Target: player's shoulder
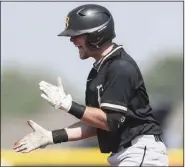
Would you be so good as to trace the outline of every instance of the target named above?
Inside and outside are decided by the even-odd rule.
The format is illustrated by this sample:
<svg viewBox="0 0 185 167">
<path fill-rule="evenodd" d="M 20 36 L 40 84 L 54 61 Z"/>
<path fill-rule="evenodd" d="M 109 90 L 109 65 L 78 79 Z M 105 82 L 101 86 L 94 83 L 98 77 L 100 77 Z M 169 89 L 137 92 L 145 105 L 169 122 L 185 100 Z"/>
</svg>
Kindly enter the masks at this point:
<svg viewBox="0 0 185 167">
<path fill-rule="evenodd" d="M 115 72 L 121 72 L 123 71 L 125 73 L 130 73 L 137 72 L 136 65 L 134 61 L 131 60 L 133 59 L 128 60 L 130 59 L 125 59 L 121 57 L 120 57 L 118 58 L 117 58 L 111 61 L 108 68 L 108 71 Z"/>
<path fill-rule="evenodd" d="M 112 59 L 113 57 L 110 67 L 119 68 L 124 68 L 132 66 L 137 66 L 137 64 L 134 59 L 130 56 L 131 55 L 127 53 L 123 47 L 119 49 L 120 51 L 113 56 L 112 55 Z"/>
</svg>

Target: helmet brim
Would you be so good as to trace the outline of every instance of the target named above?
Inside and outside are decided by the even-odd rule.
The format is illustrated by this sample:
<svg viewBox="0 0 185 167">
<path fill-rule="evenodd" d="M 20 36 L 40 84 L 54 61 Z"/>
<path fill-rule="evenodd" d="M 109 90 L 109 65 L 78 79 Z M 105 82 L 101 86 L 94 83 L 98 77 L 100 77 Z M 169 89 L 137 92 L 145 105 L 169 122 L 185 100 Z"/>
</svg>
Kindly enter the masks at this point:
<svg viewBox="0 0 185 167">
<path fill-rule="evenodd" d="M 108 20 L 107 22 L 100 26 L 93 28 L 85 30 L 78 30 L 66 29 L 59 34 L 57 35 L 60 36 L 64 36 L 68 37 L 82 35 L 82 34 L 91 33 L 98 30 L 99 29 L 103 27 L 107 24 Z"/>
<path fill-rule="evenodd" d="M 69 29 L 67 29 L 63 31 L 59 34 L 57 35 L 60 36 L 64 36 L 68 37 L 81 35 L 82 33 L 83 32 L 79 32 Z"/>
</svg>

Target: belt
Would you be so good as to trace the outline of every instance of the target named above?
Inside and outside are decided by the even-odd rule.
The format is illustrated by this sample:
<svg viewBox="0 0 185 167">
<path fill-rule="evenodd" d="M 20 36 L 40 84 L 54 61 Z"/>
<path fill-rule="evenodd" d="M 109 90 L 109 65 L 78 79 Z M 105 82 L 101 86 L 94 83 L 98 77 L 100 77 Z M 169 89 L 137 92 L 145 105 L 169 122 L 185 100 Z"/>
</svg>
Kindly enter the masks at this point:
<svg viewBox="0 0 185 167">
<path fill-rule="evenodd" d="M 122 150 L 132 146 L 132 144 L 133 143 L 129 142 L 128 143 L 120 147 L 119 146 L 118 152 Z M 161 136 L 162 135 L 153 135 L 156 142 L 160 142 L 158 141 L 163 142 L 163 140 Z"/>
</svg>

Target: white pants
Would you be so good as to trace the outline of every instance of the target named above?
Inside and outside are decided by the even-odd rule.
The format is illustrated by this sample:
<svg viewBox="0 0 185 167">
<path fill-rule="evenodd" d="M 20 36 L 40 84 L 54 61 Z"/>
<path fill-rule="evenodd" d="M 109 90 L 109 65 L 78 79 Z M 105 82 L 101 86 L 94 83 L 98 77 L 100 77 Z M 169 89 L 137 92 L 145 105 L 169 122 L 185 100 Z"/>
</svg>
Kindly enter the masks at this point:
<svg viewBox="0 0 185 167">
<path fill-rule="evenodd" d="M 119 152 L 115 154 L 110 155 L 107 160 L 108 160 L 108 163 L 112 166 L 168 166 L 168 157 L 166 147 L 163 143 L 164 142 L 156 141 L 153 135 L 141 135 L 132 140 L 132 146 L 122 150 Z"/>
</svg>

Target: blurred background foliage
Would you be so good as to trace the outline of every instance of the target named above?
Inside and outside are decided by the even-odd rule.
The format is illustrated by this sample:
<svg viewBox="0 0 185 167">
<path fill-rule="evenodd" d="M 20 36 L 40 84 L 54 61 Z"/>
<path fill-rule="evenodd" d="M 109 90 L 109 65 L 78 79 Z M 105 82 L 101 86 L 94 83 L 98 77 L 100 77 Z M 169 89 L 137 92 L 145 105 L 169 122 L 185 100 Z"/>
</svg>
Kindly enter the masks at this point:
<svg viewBox="0 0 185 167">
<path fill-rule="evenodd" d="M 22 69 L 12 67 L 6 68 L 2 69 L 1 82 L 1 112 L 3 116 L 10 116 L 8 115 L 20 117 L 20 115 L 33 114 L 36 112 L 38 112 L 40 108 L 44 105 L 46 105 L 44 100 L 40 97 L 39 82 L 42 80 L 44 80 L 54 84 L 56 84 L 56 80 L 57 79 L 52 76 L 52 72 L 47 72 L 47 70 L 45 70 L 46 72 L 40 70 L 30 69 Z M 62 81 L 66 89 L 66 92 L 70 92 L 74 99 L 82 103 L 85 101 L 81 99 L 79 95 L 79 89 L 75 87 L 75 84 L 70 83 L 65 77 L 64 75 L 60 75 L 62 76 Z"/>
<path fill-rule="evenodd" d="M 43 72 L 44 70 L 24 69 L 13 68 L 9 68 L 11 67 L 2 69 L 1 82 L 1 111 L 3 115 L 10 114 L 19 115 L 37 112 L 45 103 L 40 97 L 40 92 L 38 87 L 38 83 L 42 80 L 45 80 L 54 84 L 56 84 L 56 78 L 53 77 L 51 72 Z M 178 54 L 176 55 L 161 56 L 160 55 L 161 59 L 157 59 L 149 69 L 144 73 L 144 77 L 147 90 L 148 90 L 149 96 L 154 97 L 159 97 L 163 99 L 167 99 L 170 101 L 176 102 L 183 99 L 183 63 L 182 54 Z M 66 92 L 72 94 L 73 98 L 80 103 L 84 104 L 84 92 L 80 91 L 80 88 L 76 87 L 74 83 L 70 83 L 67 78 L 61 74 L 63 83 L 65 87 Z"/>
<path fill-rule="evenodd" d="M 39 72 L 32 75 L 28 73 L 26 74 L 22 73 L 19 69 L 10 68 L 8 69 L 3 69 L 3 72 L 1 78 L 1 106 L 1 111 L 3 115 L 10 114 L 14 116 L 18 114 L 18 115 L 27 114 L 31 112 L 36 112 L 42 104 L 42 102 L 40 99 L 40 95 L 38 89 L 38 82 L 43 76 L 43 74 L 39 74 Z"/>
<path fill-rule="evenodd" d="M 173 55 L 170 54 L 166 56 L 161 55 L 160 57 L 162 58 L 156 60 L 154 63 L 154 64 L 147 72 L 145 76 L 145 80 L 146 86 L 150 95 L 156 96 L 155 95 L 160 93 L 160 94 L 162 97 L 170 100 L 176 102 L 183 99 L 183 54 L 179 54 Z"/>
</svg>

